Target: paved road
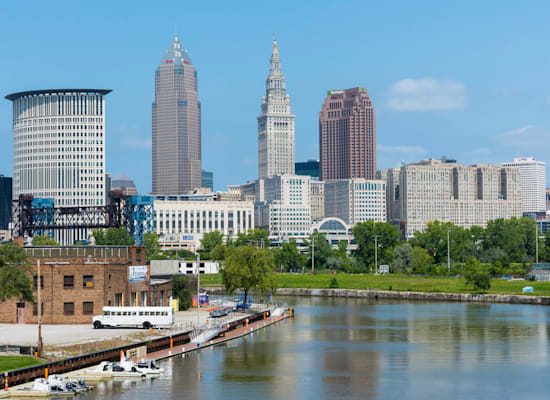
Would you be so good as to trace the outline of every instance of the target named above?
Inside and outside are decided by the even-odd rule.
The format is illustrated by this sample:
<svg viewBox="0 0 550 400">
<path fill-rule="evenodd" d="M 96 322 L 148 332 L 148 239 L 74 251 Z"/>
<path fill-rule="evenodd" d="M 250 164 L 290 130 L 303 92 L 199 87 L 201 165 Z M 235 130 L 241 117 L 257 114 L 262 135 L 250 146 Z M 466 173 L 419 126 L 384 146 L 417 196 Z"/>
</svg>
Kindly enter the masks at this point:
<svg viewBox="0 0 550 400">
<path fill-rule="evenodd" d="M 99 339 L 107 339 L 122 336 L 143 333 L 144 329 L 134 329 L 108 328 L 95 330 L 90 323 L 83 325 L 42 325 L 42 335 L 44 345 L 80 343 L 85 343 L 89 341 L 96 341 Z M 23 324 L 0 324 L 0 345 L 4 344 L 21 345 L 36 345 L 37 341 L 38 330 L 37 325 Z M 176 325 L 188 323 L 189 324 L 195 324 L 197 319 L 197 309 L 176 313 Z M 205 322 L 208 317 L 208 311 L 201 309 L 201 325 Z"/>
</svg>

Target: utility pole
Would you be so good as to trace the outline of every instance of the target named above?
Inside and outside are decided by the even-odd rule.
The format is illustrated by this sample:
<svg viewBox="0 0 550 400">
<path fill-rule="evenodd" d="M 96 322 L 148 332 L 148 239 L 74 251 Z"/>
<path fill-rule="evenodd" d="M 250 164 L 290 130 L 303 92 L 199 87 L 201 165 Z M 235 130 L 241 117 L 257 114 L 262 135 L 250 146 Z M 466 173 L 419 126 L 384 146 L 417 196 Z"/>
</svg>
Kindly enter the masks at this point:
<svg viewBox="0 0 550 400">
<path fill-rule="evenodd" d="M 447 248 L 448 252 L 447 256 L 448 260 L 448 271 L 450 272 L 451 267 L 450 266 L 450 241 L 449 230 L 447 230 Z"/>
<path fill-rule="evenodd" d="M 37 319 L 38 323 L 38 339 L 37 354 L 40 358 L 42 354 L 42 347 L 41 324 L 42 322 L 41 317 L 42 312 L 41 291 L 41 283 L 40 262 L 40 258 L 37 261 L 37 298 L 38 302 L 37 307 L 38 313 L 37 311 L 38 317 Z"/>
<path fill-rule="evenodd" d="M 377 258 L 377 248 L 378 250 L 377 238 L 381 235 L 374 235 L 375 243 L 375 275 L 379 274 L 378 273 Z"/>
<path fill-rule="evenodd" d="M 314 272 L 314 237 L 312 233 L 312 275 Z"/>
<path fill-rule="evenodd" d="M 197 266 L 197 330 L 200 326 L 200 253 L 197 252 L 197 258 L 196 262 Z"/>
</svg>

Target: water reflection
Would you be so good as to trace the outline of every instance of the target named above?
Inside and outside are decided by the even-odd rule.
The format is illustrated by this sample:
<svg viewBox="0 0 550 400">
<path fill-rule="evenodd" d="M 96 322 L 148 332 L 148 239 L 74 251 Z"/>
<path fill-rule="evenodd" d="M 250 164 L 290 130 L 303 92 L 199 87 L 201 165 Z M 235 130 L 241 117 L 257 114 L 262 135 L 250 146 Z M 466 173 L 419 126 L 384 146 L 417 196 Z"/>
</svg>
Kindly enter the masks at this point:
<svg viewBox="0 0 550 400">
<path fill-rule="evenodd" d="M 164 398 L 220 398 L 227 399 L 260 398 L 289 399 L 300 398 L 365 398 L 370 399 L 417 398 L 496 399 L 516 397 L 546 398 L 550 387 L 547 380 L 548 356 L 548 327 L 550 323 L 550 308 L 536 306 L 445 303 L 419 303 L 375 302 L 364 299 L 285 298 L 297 311 L 296 317 L 255 333 L 251 336 L 163 362 L 166 373 L 153 381 L 103 382 L 87 398 L 126 398 L 134 400 Z"/>
</svg>

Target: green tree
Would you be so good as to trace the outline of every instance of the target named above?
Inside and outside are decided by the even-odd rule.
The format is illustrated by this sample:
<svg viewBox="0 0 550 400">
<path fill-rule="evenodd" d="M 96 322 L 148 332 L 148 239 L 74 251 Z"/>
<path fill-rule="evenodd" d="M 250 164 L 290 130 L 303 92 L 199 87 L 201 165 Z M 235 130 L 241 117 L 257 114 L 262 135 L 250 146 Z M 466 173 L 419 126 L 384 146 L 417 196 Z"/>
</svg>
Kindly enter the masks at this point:
<svg viewBox="0 0 550 400">
<path fill-rule="evenodd" d="M 429 271 L 433 263 L 433 259 L 431 255 L 423 248 L 417 246 L 413 246 L 411 252 L 411 265 L 414 272 L 424 272 Z"/>
<path fill-rule="evenodd" d="M 283 269 L 286 271 L 295 271 L 304 267 L 307 260 L 306 256 L 300 253 L 297 247 L 296 240 L 292 238 L 287 242 L 283 242 L 281 246 L 273 250 L 274 262 L 275 267 Z"/>
<path fill-rule="evenodd" d="M 228 244 L 236 246 L 251 245 L 258 247 L 265 248 L 270 248 L 269 233 L 267 230 L 255 228 L 256 229 L 251 229 L 246 233 L 239 233 L 235 241 L 229 240 Z"/>
<path fill-rule="evenodd" d="M 434 260 L 437 263 L 446 262 L 448 253 L 447 232 L 449 232 L 449 241 L 451 253 L 451 259 L 459 260 L 466 244 L 472 240 L 470 232 L 466 232 L 463 228 L 457 226 L 449 222 L 443 222 L 436 220 L 427 223 L 423 232 L 416 232 L 410 243 L 414 246 L 418 246 L 424 248 Z"/>
<path fill-rule="evenodd" d="M 399 273 L 404 273 L 408 272 L 411 267 L 412 269 L 412 246 L 408 243 L 404 243 L 399 245 L 394 248 L 394 258 L 390 265 L 392 272 Z"/>
<path fill-rule="evenodd" d="M 378 264 L 390 264 L 393 258 L 393 249 L 399 242 L 401 234 L 397 228 L 389 223 L 384 223 L 371 221 L 368 221 L 355 225 L 352 230 L 357 246 L 355 254 L 359 261 L 366 267 L 374 267 L 375 263 L 375 235 L 378 235 L 377 242 L 379 247 L 378 252 Z"/>
<path fill-rule="evenodd" d="M 304 240 L 305 244 L 308 248 L 307 259 L 308 257 L 307 264 L 310 267 L 312 263 L 312 246 L 314 250 L 314 266 L 315 270 L 320 270 L 325 269 L 327 265 L 327 261 L 332 255 L 332 248 L 330 244 L 327 240 L 324 234 L 316 231 L 310 235 L 309 241 Z"/>
<path fill-rule="evenodd" d="M 12 243 L 0 244 L 0 303 L 11 298 L 19 298 L 25 301 L 34 301 L 32 286 L 32 281 L 29 276 L 32 270 L 29 261 L 28 256 L 24 249 Z"/>
<path fill-rule="evenodd" d="M 128 232 L 125 228 L 108 228 L 106 231 L 102 230 L 94 230 L 92 233 L 94 237 L 96 245 L 119 246 L 129 246 L 134 244 L 134 240 L 131 237 Z"/>
<path fill-rule="evenodd" d="M 470 258 L 465 264 L 464 269 L 464 275 L 467 285 L 473 284 L 474 290 L 486 290 L 490 289 L 490 280 L 491 278 L 490 273 L 487 269 L 482 266 L 478 260 L 474 258 Z"/>
<path fill-rule="evenodd" d="M 50 235 L 41 235 L 33 237 L 32 241 L 32 245 L 35 246 L 57 246 L 59 245 L 57 241 L 49 236 Z"/>
<path fill-rule="evenodd" d="M 223 234 L 218 231 L 214 231 L 212 232 L 204 233 L 203 237 L 201 240 L 201 251 L 200 249 L 201 258 L 208 259 L 211 257 L 211 253 L 214 248 L 219 245 L 223 245 Z"/>
<path fill-rule="evenodd" d="M 178 299 L 178 303 L 179 311 L 188 310 L 192 305 L 192 290 L 191 286 L 193 281 L 188 277 L 184 275 L 178 274 L 172 276 L 173 286 L 173 293 L 174 297 Z"/>
<path fill-rule="evenodd" d="M 273 259 L 273 255 L 268 249 L 258 248 L 248 245 L 244 245 L 236 247 L 227 246 L 225 250 L 225 260 L 222 261 L 220 271 L 222 275 L 222 281 L 225 288 L 230 294 L 234 293 L 237 289 L 241 289 L 244 293 L 244 301 L 243 306 L 246 305 L 248 295 L 250 291 L 258 291 L 264 293 L 268 292 L 273 293 L 276 287 L 274 276 L 272 271 Z"/>
<path fill-rule="evenodd" d="M 146 251 L 146 255 L 147 259 L 155 259 L 159 257 L 160 251 L 159 236 L 154 232 L 144 234 L 143 243 L 145 247 Z"/>
</svg>

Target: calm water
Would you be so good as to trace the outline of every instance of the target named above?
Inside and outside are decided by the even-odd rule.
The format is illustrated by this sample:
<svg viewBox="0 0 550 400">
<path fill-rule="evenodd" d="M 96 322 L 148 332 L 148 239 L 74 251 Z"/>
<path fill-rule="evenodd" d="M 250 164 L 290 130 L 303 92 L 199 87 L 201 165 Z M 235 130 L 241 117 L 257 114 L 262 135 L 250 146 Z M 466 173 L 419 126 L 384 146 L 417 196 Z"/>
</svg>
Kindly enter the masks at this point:
<svg viewBox="0 0 550 400">
<path fill-rule="evenodd" d="M 406 398 L 417 399 L 467 399 L 550 398 L 550 379 L 548 334 L 550 330 L 550 308 L 539 306 L 376 302 L 358 299 L 286 298 L 283 300 L 297 309 L 295 318 L 242 339 L 160 363 L 167 371 L 161 378 L 134 382 L 109 382 L 99 384 L 87 399 L 241 399 L 246 398 L 299 399 L 359 398 L 386 399 Z"/>
</svg>

